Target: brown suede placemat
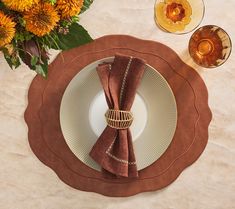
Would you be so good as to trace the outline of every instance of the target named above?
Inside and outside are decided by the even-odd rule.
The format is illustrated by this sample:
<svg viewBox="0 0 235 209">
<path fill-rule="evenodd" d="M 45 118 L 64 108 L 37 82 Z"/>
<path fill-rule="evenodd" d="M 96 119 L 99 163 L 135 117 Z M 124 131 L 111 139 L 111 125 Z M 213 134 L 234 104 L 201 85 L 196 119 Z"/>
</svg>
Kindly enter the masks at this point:
<svg viewBox="0 0 235 209">
<path fill-rule="evenodd" d="M 195 70 L 184 63 L 173 50 L 162 44 L 156 42 L 137 39 L 129 36 L 119 35 L 113 35 L 100 38 L 91 43 L 69 51 L 62 52 L 50 66 L 48 80 L 44 80 L 37 75 L 30 86 L 28 97 L 30 101 L 25 113 L 25 119 L 29 128 L 29 142 L 32 149 L 36 155 L 43 163 L 52 168 L 63 181 L 73 187 L 81 190 L 97 192 L 109 196 L 128 196 L 136 194 L 140 192 L 157 190 L 166 186 L 175 180 L 182 170 L 194 162 L 200 155 L 206 146 L 208 138 L 208 126 L 212 117 L 211 112 L 208 106 L 208 96 L 206 87 L 203 81 L 199 75 Z M 99 172 L 87 166 L 78 159 L 71 151 L 65 141 L 61 131 L 59 113 L 61 100 L 66 87 L 74 76 L 87 65 L 94 61 L 107 57 L 114 56 L 115 53 L 120 53 L 145 59 L 147 63 L 160 72 L 170 85 L 175 96 L 178 114 L 176 131 L 173 139 L 169 147 L 163 155 L 151 165 L 139 172 L 139 178 L 134 180 L 126 178 L 116 179 L 107 179 Z"/>
</svg>

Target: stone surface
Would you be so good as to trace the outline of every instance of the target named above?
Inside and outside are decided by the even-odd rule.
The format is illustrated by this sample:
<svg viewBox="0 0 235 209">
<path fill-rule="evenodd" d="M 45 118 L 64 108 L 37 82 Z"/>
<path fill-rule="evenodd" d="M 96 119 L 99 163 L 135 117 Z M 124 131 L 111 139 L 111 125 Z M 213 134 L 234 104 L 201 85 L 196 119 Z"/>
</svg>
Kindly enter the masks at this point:
<svg viewBox="0 0 235 209">
<path fill-rule="evenodd" d="M 188 42 L 191 34 L 181 35 L 168 34 L 156 27 L 153 17 L 154 0 L 134 0 L 130 1 L 122 0 L 96 0 L 86 13 L 81 15 L 81 22 L 88 30 L 93 38 L 109 34 L 129 34 L 144 39 L 150 39 L 164 43 L 175 50 L 185 62 L 197 69 L 207 85 L 209 93 L 209 103 L 214 116 L 209 129 L 209 142 L 204 152 L 198 161 L 184 171 L 174 183 L 160 191 L 145 193 L 127 198 L 109 198 L 98 194 L 84 192 L 73 189 L 61 182 L 53 171 L 41 163 L 31 151 L 27 139 L 27 127 L 23 118 L 24 111 L 27 105 L 27 93 L 30 83 L 35 75 L 32 71 L 28 70 L 26 66 L 22 66 L 14 72 L 7 65 L 1 53 L 0 56 L 0 175 L 0 209 L 123 209 L 228 209 L 235 209 L 235 122 L 235 57 L 233 52 L 229 60 L 221 67 L 211 70 L 202 69 L 192 62 L 187 50 Z M 230 35 L 235 42 L 235 21 L 234 14 L 235 0 L 224 1 L 214 0 L 205 0 L 206 10 L 205 16 L 201 25 L 210 24 L 215 24 L 225 29 Z M 58 53 L 51 51 L 53 58 Z"/>
</svg>

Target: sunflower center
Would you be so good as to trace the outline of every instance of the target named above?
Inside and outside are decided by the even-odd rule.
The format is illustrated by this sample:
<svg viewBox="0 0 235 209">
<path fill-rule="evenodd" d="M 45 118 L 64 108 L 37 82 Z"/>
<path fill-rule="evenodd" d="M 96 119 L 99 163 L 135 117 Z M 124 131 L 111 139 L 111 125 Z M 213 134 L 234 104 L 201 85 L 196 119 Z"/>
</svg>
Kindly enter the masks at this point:
<svg viewBox="0 0 235 209">
<path fill-rule="evenodd" d="M 174 3 L 167 5 L 166 12 L 166 14 L 167 18 L 171 19 L 174 22 L 181 21 L 185 16 L 185 10 L 183 6 L 181 5 L 183 4 Z"/>
<path fill-rule="evenodd" d="M 0 39 L 5 39 L 7 37 L 7 33 L 5 29 L 6 28 L 1 27 L 1 24 L 0 27 Z"/>
<path fill-rule="evenodd" d="M 43 11 L 41 11 L 37 16 L 37 21 L 38 19 L 40 23 L 45 24 L 50 24 L 50 17 Z"/>
</svg>

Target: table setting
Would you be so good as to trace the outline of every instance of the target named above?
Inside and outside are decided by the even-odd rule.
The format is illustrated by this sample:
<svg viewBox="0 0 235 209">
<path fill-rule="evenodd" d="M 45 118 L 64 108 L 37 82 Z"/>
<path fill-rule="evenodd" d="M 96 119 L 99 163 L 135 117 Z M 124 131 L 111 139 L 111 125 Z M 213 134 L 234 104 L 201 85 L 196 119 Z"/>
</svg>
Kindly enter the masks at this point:
<svg viewBox="0 0 235 209">
<path fill-rule="evenodd" d="M 137 208 L 195 208 L 201 204 L 201 208 L 207 208 L 212 204 L 214 208 L 233 208 L 234 177 L 232 164 L 234 123 L 234 108 L 232 104 L 234 97 L 232 34 L 226 24 L 211 21 L 214 14 L 212 10 L 207 11 L 208 5 L 213 5 L 211 1 L 176 0 L 148 1 L 134 5 L 130 2 L 121 4 L 110 1 L 78 1 L 65 3 L 58 1 L 35 1 L 33 12 L 4 0 L 0 4 L 2 20 L 0 31 L 9 29 L 8 33 L 16 34 L 10 38 L 0 37 L 1 49 L 6 61 L 1 59 L 1 66 L 5 68 L 0 76 L 2 83 L 1 109 L 3 122 L 1 130 L 3 138 L 24 135 L 24 144 L 14 148 L 12 152 L 3 153 L 3 173 L 0 179 L 3 183 L 3 201 L 2 208 L 10 208 L 12 204 L 7 194 L 11 191 L 9 182 L 16 174 L 19 179 L 27 179 L 30 170 L 43 170 L 44 174 L 26 181 L 30 184 L 41 179 L 44 183 L 57 182 L 45 190 L 52 191 L 59 186 L 64 195 L 69 195 L 68 199 L 64 202 L 53 195 L 51 200 L 33 206 L 34 202 L 39 202 L 26 190 L 23 194 L 27 197 L 32 196 L 32 200 L 24 201 L 20 207 L 27 208 L 130 208 L 139 201 Z M 10 96 L 4 88 L 10 80 L 22 77 L 18 80 L 19 96 Z M 23 101 L 18 115 L 8 106 L 7 110 L 3 109 L 9 100 L 19 98 L 21 94 Z M 10 158 L 15 158 L 19 163 L 21 156 L 30 160 L 22 167 L 17 165 L 17 171 L 10 175 Z M 42 12 L 33 23 L 29 21 L 33 14 L 44 10 L 52 11 L 48 13 Z M 223 189 L 221 202 L 209 199 L 222 191 L 215 187 Z M 20 118 L 20 124 L 25 124 L 22 128 L 10 123 L 16 117 Z M 51 18 L 51 28 L 45 26 L 46 18 Z M 42 187 L 36 194 L 42 200 L 41 192 L 46 193 Z M 18 182 L 16 191 L 20 191 L 22 180 Z M 86 202 L 81 198 L 93 199 L 97 201 Z M 27 150 L 16 154 L 23 146 Z M 127 23 L 118 28 L 118 22 Z M 187 199 L 172 200 L 181 196 Z M 46 179 L 48 174 L 53 175 L 50 180 Z M 132 13 L 133 17 L 128 16 L 127 10 Z M 1 148 L 7 149 L 7 145 L 2 144 Z M 146 204 L 143 198 L 150 200 Z M 143 13 L 142 20 L 138 13 Z M 149 29 L 143 27 L 147 19 L 146 25 Z M 98 7 L 100 12 L 94 13 Z M 205 190 L 209 194 L 203 196 Z M 7 64 L 14 70 L 9 70 Z M 106 22 L 109 26 L 101 25 Z M 19 198 L 16 202 L 23 196 L 18 194 Z M 124 15 L 118 20 L 120 14 Z M 130 19 L 125 19 L 126 14 Z M 72 205 L 77 202 L 77 206 Z"/>
</svg>

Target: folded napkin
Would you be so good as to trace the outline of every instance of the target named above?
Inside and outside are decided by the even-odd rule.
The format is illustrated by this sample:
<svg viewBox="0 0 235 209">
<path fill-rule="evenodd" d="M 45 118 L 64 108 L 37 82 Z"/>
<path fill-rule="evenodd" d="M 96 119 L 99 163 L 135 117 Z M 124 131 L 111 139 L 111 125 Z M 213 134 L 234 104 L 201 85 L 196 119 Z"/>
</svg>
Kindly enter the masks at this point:
<svg viewBox="0 0 235 209">
<path fill-rule="evenodd" d="M 143 60 L 118 54 L 116 55 L 113 63 L 103 63 L 96 68 L 105 93 L 106 99 L 109 109 L 106 115 L 108 125 L 98 139 L 91 150 L 90 155 L 106 172 L 123 177 L 138 177 L 138 172 L 132 142 L 132 136 L 129 127 L 131 123 L 129 119 L 133 116 L 130 111 L 135 97 L 136 91 L 143 75 L 145 68 L 145 63 Z M 119 121 L 115 123 L 109 116 L 112 116 Z"/>
</svg>

